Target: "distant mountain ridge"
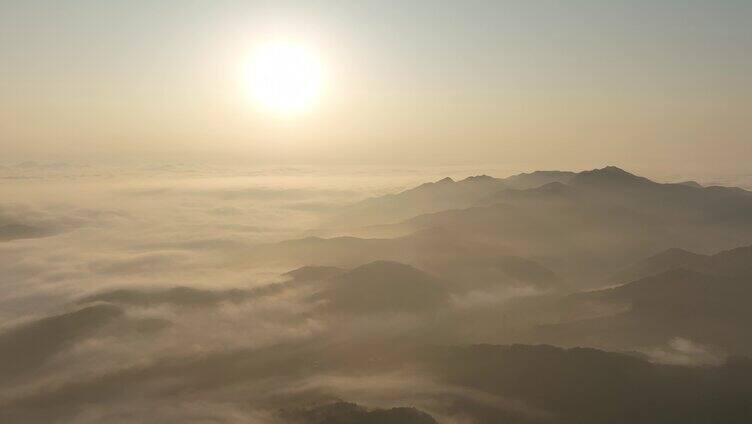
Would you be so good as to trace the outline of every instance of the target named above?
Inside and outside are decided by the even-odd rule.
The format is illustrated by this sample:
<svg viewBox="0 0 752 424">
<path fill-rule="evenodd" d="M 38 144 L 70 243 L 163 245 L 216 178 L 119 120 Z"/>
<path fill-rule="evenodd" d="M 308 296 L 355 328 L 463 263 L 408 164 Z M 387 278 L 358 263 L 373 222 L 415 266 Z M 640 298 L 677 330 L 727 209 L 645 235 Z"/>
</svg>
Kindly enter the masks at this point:
<svg viewBox="0 0 752 424">
<path fill-rule="evenodd" d="M 576 174 L 570 179 L 569 184 L 576 186 L 589 185 L 599 185 L 608 186 L 612 188 L 616 185 L 624 185 L 659 184 L 647 178 L 635 175 L 615 166 L 608 166 L 603 168 L 580 172 Z"/>
<path fill-rule="evenodd" d="M 674 183 L 657 183 L 647 178 L 635 175 L 615 166 L 607 166 L 603 168 L 579 172 L 563 171 L 537 171 L 519 174 L 504 178 L 497 178 L 485 175 L 473 176 L 457 181 L 449 177 L 433 182 L 425 183 L 402 192 L 368 199 L 347 207 L 332 220 L 331 225 L 356 227 L 366 225 L 394 223 L 418 215 L 450 209 L 462 209 L 481 203 L 488 203 L 487 199 L 492 198 L 507 190 L 522 190 L 535 189 L 551 183 L 556 183 L 593 190 L 664 188 L 680 188 L 703 190 L 710 192 L 731 192 L 752 194 L 743 189 L 713 186 L 705 187 L 693 181 Z"/>
<path fill-rule="evenodd" d="M 372 199 L 359 204 L 361 217 L 383 222 L 399 216 L 412 216 L 395 224 L 362 227 L 352 232 L 366 237 L 309 238 L 258 247 L 250 256 L 254 262 L 286 261 L 295 267 L 312 263 L 350 268 L 366 262 L 381 259 L 405 262 L 430 271 L 450 272 L 457 265 L 469 267 L 480 258 L 508 256 L 529 260 L 541 265 L 580 288 L 600 286 L 617 272 L 654 253 L 674 247 L 695 251 L 714 251 L 749 243 L 752 238 L 752 193 L 741 189 L 710 187 L 655 182 L 613 166 L 584 172 L 540 171 L 501 179 L 485 176 L 471 177 L 457 182 L 450 179 L 425 184 L 398 194 Z M 438 210 L 413 216 L 418 210 Z M 456 273 L 449 278 L 460 280 L 461 274 Z"/>
<path fill-rule="evenodd" d="M 471 176 L 458 181 L 448 177 L 432 182 L 425 183 L 413 188 L 398 193 L 367 199 L 349 207 L 335 218 L 334 222 L 354 226 L 396 222 L 416 215 L 450 209 L 469 207 L 479 200 L 500 190 L 509 189 L 516 189 L 520 190 L 534 188 L 553 182 L 567 183 L 578 174 L 573 172 L 563 171 L 536 171 L 528 173 L 523 173 L 504 178 L 497 178 L 486 175 Z"/>
<path fill-rule="evenodd" d="M 674 269 L 685 269 L 707 274 L 734 277 L 752 277 L 752 246 L 745 246 L 723 251 L 712 255 L 699 254 L 676 248 L 672 248 L 643 260 L 625 269 L 614 276 L 613 281 L 631 281 Z"/>
<path fill-rule="evenodd" d="M 435 182 L 425 183 L 413 188 L 398 193 L 367 199 L 346 208 L 332 220 L 331 225 L 336 226 L 356 226 L 394 223 L 416 215 L 447 209 L 470 206 L 477 200 L 505 187 L 504 181 L 485 175 L 466 178 L 460 181 L 455 181 L 451 178 L 447 177 Z"/>
<path fill-rule="evenodd" d="M 503 189 L 477 201 L 474 207 L 442 211 L 417 216 L 390 228 L 408 232 L 427 228 L 442 227 L 468 238 L 492 239 L 509 247 L 514 254 L 539 261 L 561 275 L 575 272 L 570 278 L 601 279 L 628 265 L 649 254 L 676 246 L 692 250 L 720 250 L 752 241 L 752 196 L 746 190 L 710 187 L 700 188 L 685 185 L 657 183 L 614 167 L 607 168 L 577 173 L 566 182 L 555 181 L 530 189 Z M 583 275 L 583 270 L 592 271 L 592 276 Z M 565 251 L 570 258 L 564 260 Z"/>
</svg>

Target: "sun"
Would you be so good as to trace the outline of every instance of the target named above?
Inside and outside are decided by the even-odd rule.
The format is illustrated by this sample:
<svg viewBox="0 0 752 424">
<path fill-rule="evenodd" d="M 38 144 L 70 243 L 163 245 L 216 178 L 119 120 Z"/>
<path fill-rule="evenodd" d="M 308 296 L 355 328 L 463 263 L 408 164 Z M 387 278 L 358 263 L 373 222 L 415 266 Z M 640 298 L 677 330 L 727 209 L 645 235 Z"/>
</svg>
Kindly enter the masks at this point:
<svg viewBox="0 0 752 424">
<path fill-rule="evenodd" d="M 323 89 L 324 82 L 322 65 L 317 55 L 303 45 L 289 42 L 273 42 L 259 46 L 252 54 L 245 72 L 245 79 L 250 96 L 258 105 L 274 113 L 286 115 L 297 114 L 309 110 L 319 98 Z"/>
</svg>

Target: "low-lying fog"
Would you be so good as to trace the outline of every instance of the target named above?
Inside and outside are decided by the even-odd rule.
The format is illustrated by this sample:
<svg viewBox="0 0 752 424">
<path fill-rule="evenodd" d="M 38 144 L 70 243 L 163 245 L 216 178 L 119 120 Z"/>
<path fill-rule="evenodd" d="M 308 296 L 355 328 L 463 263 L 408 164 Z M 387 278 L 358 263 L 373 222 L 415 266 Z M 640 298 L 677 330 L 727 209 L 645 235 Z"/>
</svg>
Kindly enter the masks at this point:
<svg viewBox="0 0 752 424">
<path fill-rule="evenodd" d="M 186 285 L 211 288 L 244 287 L 274 280 L 279 270 L 261 270 L 243 260 L 243 252 L 256 244 L 301 237 L 318 226 L 323 217 L 338 207 L 371 196 L 399 190 L 436 177 L 431 172 L 408 170 L 333 172 L 318 169 L 284 168 L 249 170 L 178 165 L 133 169 L 86 166 L 26 164 L 0 168 L 0 224 L 6 239 L 17 225 L 19 238 L 1 243 L 0 270 L 3 276 L 1 317 L 5 322 L 33 314 L 43 314 L 72 298 L 111 286 L 129 286 Z"/>
<path fill-rule="evenodd" d="M 558 392 L 539 396 L 515 389 L 496 389 L 479 365 L 497 354 L 506 364 L 567 361 L 591 365 L 588 355 L 601 355 L 602 366 L 635 367 L 668 365 L 712 373 L 732 355 L 749 353 L 748 344 L 731 342 L 736 333 L 703 339 L 705 332 L 688 334 L 657 323 L 651 339 L 639 339 L 631 328 L 633 315 L 650 309 L 631 308 L 619 294 L 592 291 L 634 281 L 599 279 L 628 269 L 637 280 L 654 274 L 625 267 L 669 247 L 692 248 L 701 245 L 698 240 L 673 236 L 664 245 L 643 238 L 613 249 L 624 248 L 622 261 L 579 252 L 573 263 L 593 263 L 593 272 L 577 272 L 563 259 L 533 245 L 511 249 L 512 238 L 539 237 L 538 231 L 509 233 L 508 245 L 502 239 L 453 215 L 445 220 L 437 211 L 488 205 L 470 196 L 433 208 L 422 197 L 413 215 L 401 216 L 402 208 L 377 204 L 365 214 L 342 214 L 358 201 L 401 191 L 450 176 L 457 180 L 482 173 L 504 178 L 517 170 L 456 168 L 375 169 L 285 167 L 258 169 L 180 165 L 129 168 L 26 163 L 0 167 L 0 411 L 1 422 L 154 422 L 319 422 L 451 422 L 563 422 L 577 415 L 555 401 Z M 752 176 L 687 176 L 671 180 L 752 187 Z M 676 378 L 650 376 L 633 386 L 662 390 L 695 378 L 672 370 Z M 744 245 L 729 235 L 708 231 L 706 255 Z M 583 346 L 632 353 L 627 355 L 530 346 L 496 349 L 479 343 Z M 605 315 L 619 322 L 594 330 L 582 323 Z M 614 403 L 612 408 L 579 419 L 589 423 L 627 407 Z M 604 333 L 611 325 L 631 329 L 611 338 Z M 370 239 L 321 239 L 336 235 L 369 235 Z M 382 213 L 393 218 L 377 223 L 369 218 Z M 511 196 L 502 203 L 525 207 Z M 325 421 L 328 414 L 352 421 Z M 715 389 L 707 382 L 701 394 Z M 695 281 L 683 274 L 672 278 Z M 593 246 L 602 240 L 592 233 Z"/>
</svg>

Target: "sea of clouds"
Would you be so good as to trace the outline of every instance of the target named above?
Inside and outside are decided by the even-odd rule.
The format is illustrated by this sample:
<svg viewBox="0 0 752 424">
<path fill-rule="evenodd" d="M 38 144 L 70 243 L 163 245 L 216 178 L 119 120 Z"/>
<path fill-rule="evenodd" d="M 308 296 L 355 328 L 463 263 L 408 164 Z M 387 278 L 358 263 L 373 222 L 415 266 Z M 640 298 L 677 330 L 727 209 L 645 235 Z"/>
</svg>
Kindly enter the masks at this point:
<svg viewBox="0 0 752 424">
<path fill-rule="evenodd" d="M 302 288 L 255 297 L 252 289 L 282 282 L 288 269 L 267 269 L 249 261 L 246 254 L 259 244 L 304 237 L 343 206 L 368 197 L 389 193 L 448 176 L 461 177 L 484 173 L 499 176 L 512 175 L 513 169 L 446 167 L 423 168 L 285 167 L 252 168 L 179 164 L 120 167 L 60 164 L 20 163 L 0 167 L 0 339 L 15 346 L 1 356 L 0 402 L 22 409 L 42 405 L 56 417 L 72 416 L 79 422 L 129 422 L 155 410 L 154 404 L 183 374 L 201 387 L 212 385 L 212 379 L 204 375 L 231 362 L 233 353 L 314 338 L 336 326 L 342 337 L 356 337 L 366 325 L 370 334 L 378 331 L 375 327 L 409 329 L 413 323 L 363 322 L 332 324 L 307 313 L 309 292 Z M 265 422 L 268 417 L 252 403 L 268 402 L 268 397 L 247 398 L 256 383 L 242 382 L 230 391 L 214 390 L 211 396 L 192 397 L 191 393 L 171 393 L 177 401 L 164 405 L 150 419 L 155 422 L 185 419 L 230 422 Z M 688 341 L 678 340 L 667 349 L 651 352 L 653 357 L 673 363 L 692 362 L 695 356 L 712 357 Z M 74 408 L 76 396 L 93 399 L 115 386 L 122 387 L 139 381 L 139 390 L 110 404 L 104 398 L 82 411 Z M 357 379 L 348 382 L 329 376 L 307 381 L 300 390 L 334 386 L 357 401 L 363 389 Z M 163 301 L 140 303 L 126 293 L 118 306 L 89 300 L 114 290 L 161 292 Z M 382 376 L 382 387 L 369 381 L 370 394 L 380 387 L 385 403 L 410 396 L 395 390 L 404 376 Z M 707 177 L 706 181 L 748 186 L 752 179 L 743 176 Z M 290 387 L 265 384 L 262 392 L 292 395 Z M 242 401 L 235 402 L 236 393 L 244 393 Z M 433 388 L 429 380 L 419 384 Z"/>
</svg>

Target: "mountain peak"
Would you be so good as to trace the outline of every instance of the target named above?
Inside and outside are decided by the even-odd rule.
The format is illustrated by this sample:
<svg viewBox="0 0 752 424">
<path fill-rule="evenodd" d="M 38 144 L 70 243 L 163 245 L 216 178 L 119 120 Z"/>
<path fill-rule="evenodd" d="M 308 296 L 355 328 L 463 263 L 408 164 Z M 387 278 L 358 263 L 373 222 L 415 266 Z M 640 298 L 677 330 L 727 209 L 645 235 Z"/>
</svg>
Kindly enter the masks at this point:
<svg viewBox="0 0 752 424">
<path fill-rule="evenodd" d="M 464 179 L 463 182 L 488 182 L 493 181 L 496 179 L 492 177 L 484 174 L 482 175 L 471 176 Z"/>
<path fill-rule="evenodd" d="M 516 174 L 501 180 L 508 188 L 519 189 L 527 189 L 536 188 L 552 182 L 568 183 L 576 174 L 572 172 L 564 171 L 533 171 L 535 172 Z"/>
<path fill-rule="evenodd" d="M 696 181 L 692 180 L 688 181 L 685 181 L 677 183 L 674 184 L 678 185 L 691 187 L 698 188 L 704 188 L 703 186 Z"/>
<path fill-rule="evenodd" d="M 652 181 L 646 178 L 635 175 L 615 166 L 606 166 L 606 167 L 587 171 L 583 171 L 577 174 L 574 179 L 574 183 L 582 183 L 589 184 L 593 183 L 600 184 L 629 184 L 652 183 Z"/>
<path fill-rule="evenodd" d="M 608 165 L 603 168 L 599 169 L 602 171 L 619 173 L 626 174 L 631 174 L 621 168 L 618 167 L 613 165 Z"/>
<path fill-rule="evenodd" d="M 598 175 L 604 175 L 624 177 L 637 177 L 637 176 L 628 172 L 621 168 L 614 166 L 610 165 L 599 169 L 595 169 L 590 171 L 583 171 L 583 173 L 590 173 Z"/>
<path fill-rule="evenodd" d="M 442 179 L 437 181 L 436 183 L 439 184 L 443 184 L 452 183 L 456 182 L 450 177 L 446 177 Z"/>
</svg>

